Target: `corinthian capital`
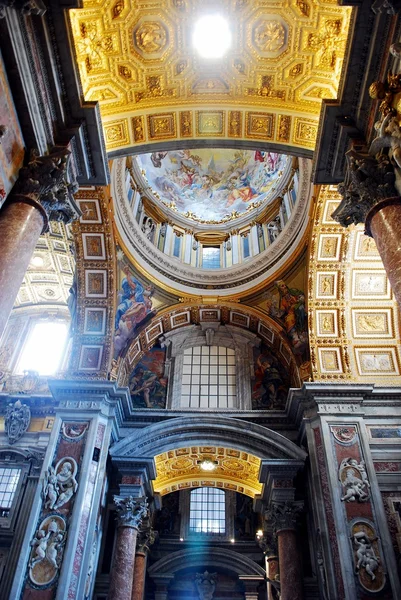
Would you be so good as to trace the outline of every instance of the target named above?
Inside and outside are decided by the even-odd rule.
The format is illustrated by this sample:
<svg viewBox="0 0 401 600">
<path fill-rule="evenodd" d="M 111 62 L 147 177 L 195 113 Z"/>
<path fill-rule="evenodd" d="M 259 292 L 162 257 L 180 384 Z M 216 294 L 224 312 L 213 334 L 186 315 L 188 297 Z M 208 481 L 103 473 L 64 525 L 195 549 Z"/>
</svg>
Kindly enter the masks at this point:
<svg viewBox="0 0 401 600">
<path fill-rule="evenodd" d="M 274 534 L 275 534 L 281 530 L 288 529 L 295 529 L 298 521 L 299 515 L 303 508 L 303 501 L 288 501 L 283 503 L 279 503 L 273 502 L 265 517 L 270 521 L 273 528 Z"/>
<path fill-rule="evenodd" d="M 14 8 L 21 11 L 24 15 L 37 15 L 42 16 L 46 11 L 46 6 L 42 0 L 0 0 L 0 19 L 5 17 L 5 12 L 6 8 Z"/>
<path fill-rule="evenodd" d="M 344 199 L 333 213 L 332 217 L 343 226 L 347 227 L 351 224 L 365 223 L 369 211 L 379 202 L 386 199 L 399 196 L 395 186 L 395 173 L 388 157 L 384 155 L 373 157 L 366 151 L 361 151 L 349 150 L 346 155 L 347 163 L 346 178 L 344 182 L 338 185 L 338 190 Z"/>
<path fill-rule="evenodd" d="M 118 526 L 129 527 L 139 529 L 143 521 L 148 515 L 148 501 L 146 497 L 135 498 L 131 496 L 125 497 L 114 496 L 113 500 L 116 508 Z"/>
<path fill-rule="evenodd" d="M 39 202 L 46 213 L 49 220 L 61 221 L 67 224 L 79 217 L 81 213 L 72 195 L 78 191 L 78 184 L 74 181 L 69 181 L 68 165 L 70 153 L 67 149 L 63 148 L 43 157 L 33 156 L 27 165 L 21 168 L 18 179 L 11 194 L 28 198 L 33 202 Z"/>
<path fill-rule="evenodd" d="M 147 523 L 146 525 L 141 527 L 138 533 L 136 552 L 147 553 L 156 540 L 158 533 Z"/>
<path fill-rule="evenodd" d="M 278 555 L 277 541 L 275 536 L 272 532 L 264 531 L 262 536 L 257 536 L 256 540 L 258 545 L 262 551 L 267 557 L 276 556 Z"/>
</svg>

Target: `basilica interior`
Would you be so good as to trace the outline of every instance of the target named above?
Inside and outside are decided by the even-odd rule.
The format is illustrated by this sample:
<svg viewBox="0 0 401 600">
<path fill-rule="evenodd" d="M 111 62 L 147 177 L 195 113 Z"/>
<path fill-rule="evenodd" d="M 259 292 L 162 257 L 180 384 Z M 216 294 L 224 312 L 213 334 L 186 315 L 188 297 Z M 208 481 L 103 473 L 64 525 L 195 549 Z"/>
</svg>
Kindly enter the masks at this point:
<svg viewBox="0 0 401 600">
<path fill-rule="evenodd" d="M 401 599 L 401 358 L 400 351 L 401 255 L 401 37 L 400 0 L 11 0 L 0 0 L 0 594 L 2 600 L 397 600 Z"/>
</svg>

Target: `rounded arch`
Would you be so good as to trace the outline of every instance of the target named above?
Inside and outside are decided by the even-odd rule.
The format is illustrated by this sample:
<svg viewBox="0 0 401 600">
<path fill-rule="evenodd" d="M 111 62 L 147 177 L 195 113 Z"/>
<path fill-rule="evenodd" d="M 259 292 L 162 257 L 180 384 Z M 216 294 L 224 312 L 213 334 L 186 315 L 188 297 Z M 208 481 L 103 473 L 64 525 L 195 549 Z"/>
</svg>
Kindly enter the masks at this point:
<svg viewBox="0 0 401 600">
<path fill-rule="evenodd" d="M 225 446 L 251 453 L 261 459 L 284 459 L 304 461 L 307 455 L 305 451 L 279 433 L 257 424 L 228 417 L 210 416 L 202 415 L 202 420 L 186 417 L 176 418 L 146 427 L 129 435 L 114 445 L 109 451 L 113 459 L 142 458 L 153 458 L 157 455 L 168 450 L 186 447 L 192 444 Z"/>
<path fill-rule="evenodd" d="M 193 567 L 207 567 L 229 571 L 239 576 L 248 576 L 265 577 L 265 570 L 245 555 L 229 550 L 218 548 L 208 548 L 207 554 L 203 549 L 195 549 L 192 548 L 175 552 L 161 559 L 152 565 L 148 572 L 151 577 L 165 575 L 173 575 L 183 569 Z"/>
</svg>

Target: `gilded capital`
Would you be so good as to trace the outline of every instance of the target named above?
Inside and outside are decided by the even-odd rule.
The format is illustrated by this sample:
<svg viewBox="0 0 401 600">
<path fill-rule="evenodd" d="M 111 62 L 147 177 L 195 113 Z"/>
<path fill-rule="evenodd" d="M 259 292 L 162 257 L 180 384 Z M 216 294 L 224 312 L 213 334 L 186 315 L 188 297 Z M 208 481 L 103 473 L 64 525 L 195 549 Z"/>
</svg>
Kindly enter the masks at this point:
<svg viewBox="0 0 401 600">
<path fill-rule="evenodd" d="M 148 501 L 146 497 L 135 498 L 131 496 L 126 497 L 114 496 L 113 500 L 116 508 L 117 516 L 117 521 L 118 527 L 130 527 L 139 529 L 143 521 L 148 515 Z"/>
<path fill-rule="evenodd" d="M 352 149 L 346 153 L 347 164 L 346 177 L 344 182 L 338 185 L 338 190 L 344 199 L 333 213 L 332 217 L 345 228 L 352 224 L 365 223 L 368 214 L 375 205 L 384 200 L 399 196 L 395 186 L 396 178 L 392 164 L 386 155 L 372 156 L 366 151 L 356 151 Z"/>
<path fill-rule="evenodd" d="M 13 197 L 23 197 L 26 201 L 39 204 L 45 212 L 48 220 L 61 221 L 67 224 L 77 219 L 81 214 L 73 194 L 78 191 L 78 184 L 74 181 L 69 181 L 69 172 L 68 165 L 70 153 L 65 147 L 44 156 L 32 156 L 27 165 L 21 168 L 18 179 L 15 184 L 12 193 Z"/>
</svg>

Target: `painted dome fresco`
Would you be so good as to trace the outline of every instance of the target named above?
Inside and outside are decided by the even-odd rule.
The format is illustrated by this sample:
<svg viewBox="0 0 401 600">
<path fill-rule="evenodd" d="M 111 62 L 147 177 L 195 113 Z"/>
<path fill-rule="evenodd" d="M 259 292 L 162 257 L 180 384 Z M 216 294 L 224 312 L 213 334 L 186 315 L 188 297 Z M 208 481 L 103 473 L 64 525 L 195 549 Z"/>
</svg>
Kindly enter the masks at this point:
<svg viewBox="0 0 401 600">
<path fill-rule="evenodd" d="M 140 176 L 156 201 L 177 212 L 186 218 L 199 223 L 219 224 L 241 217 L 245 213 L 250 213 L 262 205 L 274 200 L 277 195 L 277 188 L 283 174 L 291 165 L 291 157 L 271 152 L 255 150 L 203 148 L 204 149 L 185 149 L 150 153 L 138 155 L 136 160 Z"/>
</svg>

